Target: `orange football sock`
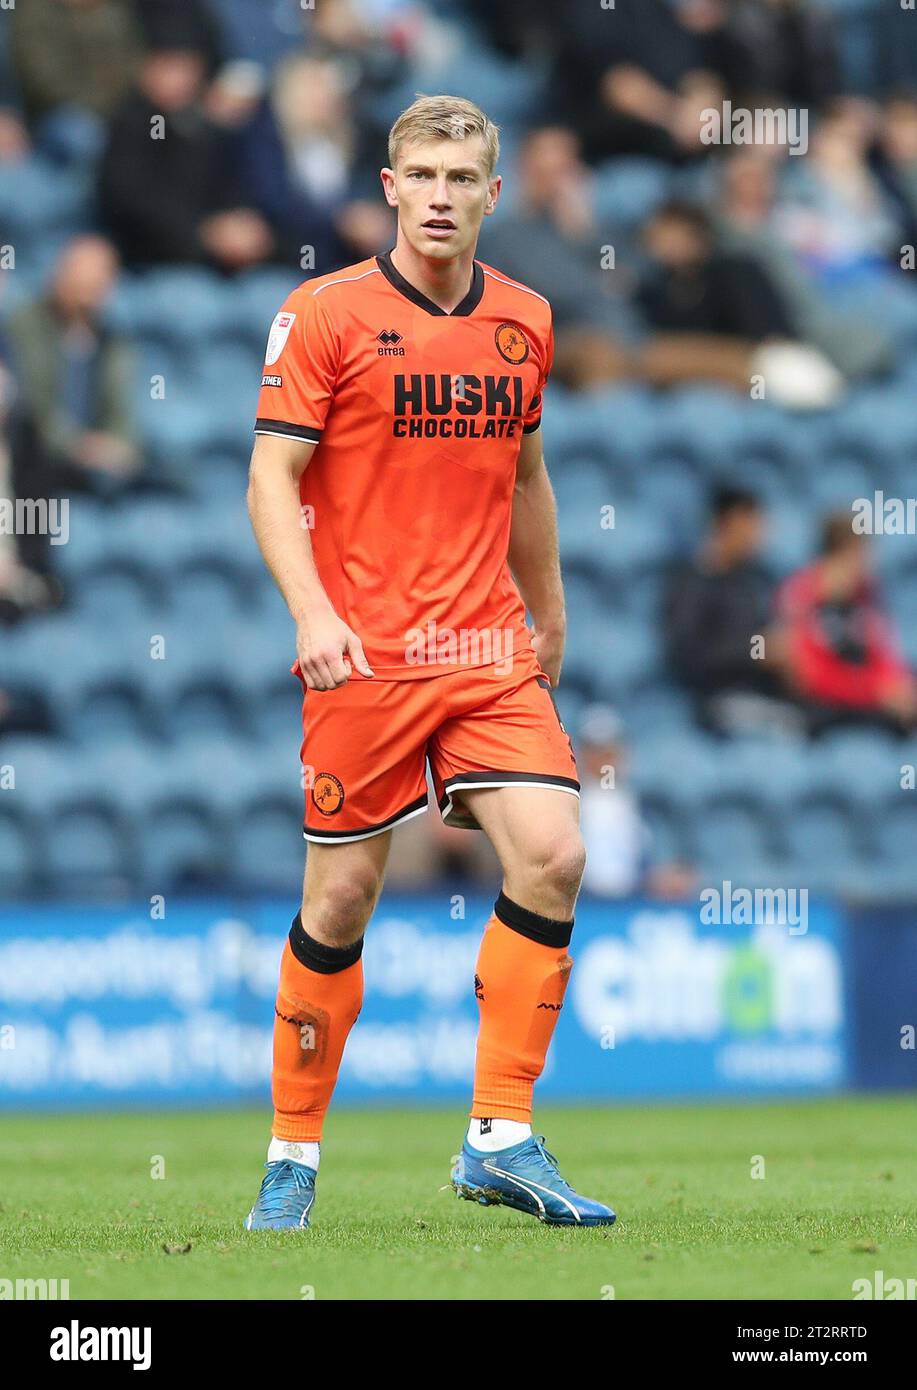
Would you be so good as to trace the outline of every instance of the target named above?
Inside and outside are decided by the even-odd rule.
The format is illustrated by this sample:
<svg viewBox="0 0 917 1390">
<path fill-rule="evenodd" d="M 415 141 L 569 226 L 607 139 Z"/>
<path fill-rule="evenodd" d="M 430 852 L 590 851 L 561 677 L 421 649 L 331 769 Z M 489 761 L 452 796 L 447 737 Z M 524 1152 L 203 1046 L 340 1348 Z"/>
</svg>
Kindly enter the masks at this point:
<svg viewBox="0 0 917 1390">
<path fill-rule="evenodd" d="M 472 1118 L 496 1117 L 525 1122 L 530 1121 L 534 1083 L 541 1074 L 562 1005 L 572 961 L 567 951 L 574 922 L 561 922 L 541 916 L 517 904 L 501 893 L 484 933 L 476 968 L 475 991 L 479 1002 L 480 1022 L 477 1046 Z"/>
<path fill-rule="evenodd" d="M 275 1014 L 272 1083 L 275 1112 L 272 1132 L 277 1139 L 320 1142 L 323 1123 L 335 1085 L 346 1040 L 359 1013 L 363 998 L 362 939 L 347 948 L 330 948 L 307 936 L 298 913 L 283 952 Z"/>
</svg>

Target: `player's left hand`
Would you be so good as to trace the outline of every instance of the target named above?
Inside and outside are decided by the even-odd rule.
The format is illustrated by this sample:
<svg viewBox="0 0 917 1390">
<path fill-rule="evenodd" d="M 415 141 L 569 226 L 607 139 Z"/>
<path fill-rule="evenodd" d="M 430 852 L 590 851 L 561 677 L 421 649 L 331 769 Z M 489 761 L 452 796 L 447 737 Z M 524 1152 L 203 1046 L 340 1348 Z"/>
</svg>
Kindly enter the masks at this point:
<svg viewBox="0 0 917 1390">
<path fill-rule="evenodd" d="M 539 662 L 552 687 L 556 688 L 559 682 L 565 643 L 565 628 L 540 629 L 536 627 L 532 634 L 532 645 Z"/>
</svg>

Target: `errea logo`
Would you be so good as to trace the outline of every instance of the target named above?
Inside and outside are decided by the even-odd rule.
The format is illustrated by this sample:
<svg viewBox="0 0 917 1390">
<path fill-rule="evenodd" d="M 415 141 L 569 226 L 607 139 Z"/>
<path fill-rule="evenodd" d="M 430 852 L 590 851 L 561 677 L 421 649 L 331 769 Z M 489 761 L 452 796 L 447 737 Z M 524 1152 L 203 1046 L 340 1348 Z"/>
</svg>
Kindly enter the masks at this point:
<svg viewBox="0 0 917 1390">
<path fill-rule="evenodd" d="M 405 356 L 405 349 L 398 346 L 403 340 L 403 336 L 396 330 L 384 330 L 376 335 L 376 340 L 383 345 L 378 348 L 378 355 L 399 356 Z"/>
</svg>

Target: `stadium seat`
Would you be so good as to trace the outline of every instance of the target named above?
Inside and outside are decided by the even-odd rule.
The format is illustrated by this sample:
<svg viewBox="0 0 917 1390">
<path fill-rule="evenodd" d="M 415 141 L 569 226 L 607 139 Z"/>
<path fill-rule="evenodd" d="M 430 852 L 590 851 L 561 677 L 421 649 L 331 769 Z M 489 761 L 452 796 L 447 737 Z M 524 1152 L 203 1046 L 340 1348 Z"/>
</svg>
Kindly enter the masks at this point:
<svg viewBox="0 0 917 1390">
<path fill-rule="evenodd" d="M 637 157 L 621 157 L 601 163 L 594 171 L 593 196 L 596 221 L 600 229 L 633 228 L 645 221 L 668 196 L 671 174 L 669 167 L 660 161 Z"/>
<path fill-rule="evenodd" d="M 105 895 L 130 883 L 135 872 L 133 857 L 125 827 L 99 807 L 81 800 L 62 806 L 57 814 L 49 816 L 47 825 L 45 870 L 48 882 L 58 891 L 80 894 L 88 893 Z"/>
<path fill-rule="evenodd" d="M 914 896 L 917 892 L 917 855 L 914 850 L 917 843 L 917 790 L 898 791 L 876 802 L 867 832 L 869 839 L 869 862 L 872 872 L 871 886 L 873 891 L 884 896 Z"/>
<path fill-rule="evenodd" d="M 693 863 L 695 858 L 695 845 L 692 833 L 693 824 L 682 812 L 669 801 L 652 795 L 641 800 L 641 813 L 650 835 L 650 853 L 654 863 Z"/>
<path fill-rule="evenodd" d="M 276 890 L 288 893 L 298 890 L 302 877 L 304 858 L 304 844 L 302 836 L 302 801 L 293 794 L 282 801 L 272 797 L 256 798 L 244 804 L 233 819 L 230 844 L 230 860 L 232 880 L 249 889 Z"/>
<path fill-rule="evenodd" d="M 106 561 L 101 561 L 83 572 L 78 581 L 77 593 L 81 611 L 87 621 L 97 625 L 110 624 L 116 628 L 130 621 L 142 622 L 145 610 L 153 605 L 156 595 L 155 579 L 145 568 L 145 556 L 141 551 L 139 560 L 116 557 Z"/>
<path fill-rule="evenodd" d="M 781 838 L 781 847 L 790 872 L 794 874 L 799 888 L 806 888 L 811 893 L 831 891 L 856 891 L 863 883 L 861 865 L 865 857 L 865 844 L 855 817 L 842 801 L 830 796 L 809 796 L 801 799 L 791 810 L 787 820 L 778 827 Z"/>
<path fill-rule="evenodd" d="M 112 323 L 119 330 L 178 347 L 186 346 L 190 343 L 205 344 L 214 340 L 231 321 L 233 290 L 215 272 L 192 266 L 153 269 L 138 275 L 123 277 L 109 311 Z M 182 313 L 175 312 L 180 304 Z"/>
<path fill-rule="evenodd" d="M 165 738 L 176 743 L 192 741 L 201 736 L 231 738 L 240 732 L 242 727 L 242 714 L 240 704 L 235 692 L 227 688 L 224 681 L 206 677 L 177 689 L 172 699 L 166 702 L 160 711 L 158 730 Z"/>
<path fill-rule="evenodd" d="M 241 567 L 235 563 L 230 551 L 225 558 L 217 559 L 210 555 L 187 560 L 178 565 L 167 580 L 173 618 L 177 621 L 192 626 L 203 625 L 212 622 L 222 625 L 230 622 L 246 603 L 247 597 Z"/>
<path fill-rule="evenodd" d="M 225 823 L 205 804 L 176 797 L 167 797 L 149 804 L 139 815 L 137 822 L 137 841 L 139 848 L 139 871 L 147 885 L 154 885 L 161 892 L 227 879 L 230 869 Z"/>
<path fill-rule="evenodd" d="M 14 897 L 35 889 L 37 885 L 35 869 L 41 858 L 36 825 L 32 819 L 16 813 L 9 793 L 4 793 L 5 800 L 0 812 L 0 896 Z"/>
<path fill-rule="evenodd" d="M 75 682 L 68 698 L 59 702 L 55 708 L 56 719 L 63 735 L 75 745 L 108 743 L 114 740 L 142 739 L 146 736 L 152 716 L 142 691 L 124 674 L 91 673 L 83 680 Z"/>
<path fill-rule="evenodd" d="M 753 886 L 768 881 L 775 858 L 767 815 L 750 805 L 746 796 L 721 796 L 717 795 L 704 802 L 693 828 L 693 841 L 699 873 L 705 883 L 714 883 L 727 878 L 744 886 Z"/>
</svg>

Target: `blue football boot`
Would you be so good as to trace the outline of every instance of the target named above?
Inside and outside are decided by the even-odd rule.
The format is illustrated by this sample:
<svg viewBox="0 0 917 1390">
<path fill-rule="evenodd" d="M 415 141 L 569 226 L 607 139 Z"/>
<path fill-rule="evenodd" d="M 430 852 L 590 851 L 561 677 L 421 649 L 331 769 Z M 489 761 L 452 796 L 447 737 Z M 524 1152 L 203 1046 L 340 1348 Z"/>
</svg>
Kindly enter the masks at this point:
<svg viewBox="0 0 917 1390">
<path fill-rule="evenodd" d="M 288 1159 L 266 1162 L 267 1173 L 262 1182 L 257 1201 L 245 1220 L 245 1228 L 249 1230 L 274 1229 L 305 1229 L 309 1227 L 309 1217 L 315 1198 L 316 1169 Z"/>
<path fill-rule="evenodd" d="M 543 1138 L 533 1136 L 513 1146 L 491 1153 L 481 1152 L 464 1143 L 451 1174 L 453 1190 L 461 1197 L 484 1205 L 503 1204 L 533 1215 L 547 1225 L 576 1226 L 610 1225 L 616 1220 L 615 1212 L 606 1205 L 577 1194 L 559 1174 L 556 1159 L 545 1149 Z"/>
</svg>

